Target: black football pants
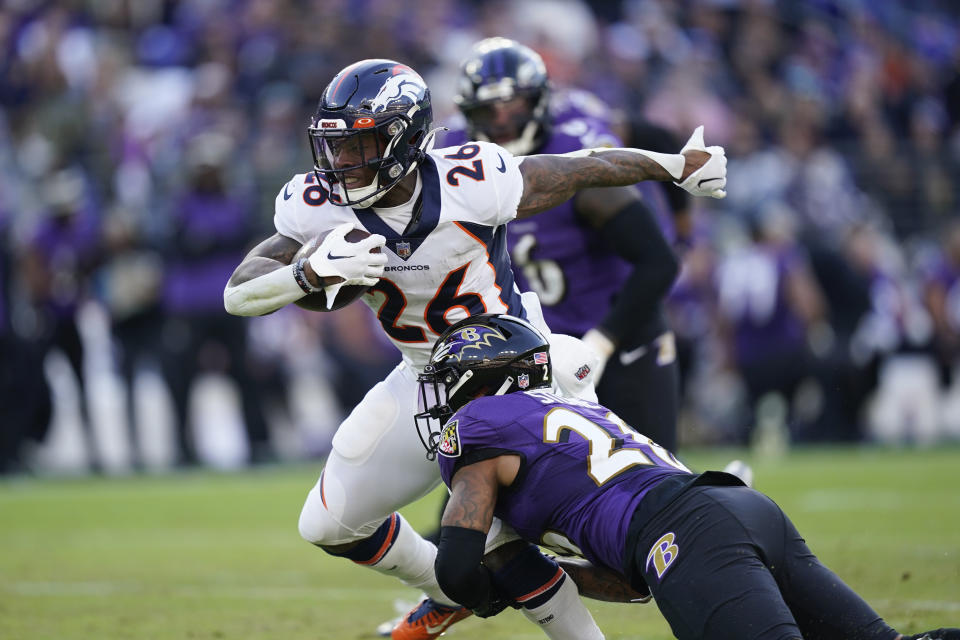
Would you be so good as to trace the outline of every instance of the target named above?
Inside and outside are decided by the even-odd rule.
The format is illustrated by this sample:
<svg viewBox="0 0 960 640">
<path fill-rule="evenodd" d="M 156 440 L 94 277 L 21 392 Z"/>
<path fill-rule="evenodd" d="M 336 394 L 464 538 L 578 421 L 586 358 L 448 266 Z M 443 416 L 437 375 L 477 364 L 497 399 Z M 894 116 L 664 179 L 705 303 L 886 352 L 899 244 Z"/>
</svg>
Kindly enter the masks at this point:
<svg viewBox="0 0 960 640">
<path fill-rule="evenodd" d="M 599 403 L 610 409 L 634 429 L 670 451 L 676 451 L 679 396 L 679 367 L 673 346 L 673 335 L 667 332 L 644 346 L 633 349 L 618 349 L 609 359 L 597 389 Z M 664 340 L 670 341 L 668 345 L 660 346 Z"/>
<path fill-rule="evenodd" d="M 675 636 L 681 640 L 783 640 L 799 638 L 806 640 L 893 640 L 897 635 L 868 604 L 816 558 L 782 510 L 765 495 L 743 486 L 699 486 L 690 487 L 641 527 L 635 550 L 633 570 L 641 572 Z"/>
</svg>

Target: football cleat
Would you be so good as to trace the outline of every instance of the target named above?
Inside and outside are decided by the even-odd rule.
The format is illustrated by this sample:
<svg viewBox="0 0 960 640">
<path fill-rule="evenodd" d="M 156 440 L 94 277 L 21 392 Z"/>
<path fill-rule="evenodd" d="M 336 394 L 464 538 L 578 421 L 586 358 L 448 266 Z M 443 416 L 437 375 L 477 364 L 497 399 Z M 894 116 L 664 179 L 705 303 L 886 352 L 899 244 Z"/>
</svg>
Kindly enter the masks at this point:
<svg viewBox="0 0 960 640">
<path fill-rule="evenodd" d="M 431 640 L 440 636 L 453 624 L 471 615 L 472 612 L 464 607 L 442 605 L 430 598 L 426 598 L 422 601 L 408 614 L 401 619 L 393 629 L 390 637 L 394 640 Z"/>
</svg>

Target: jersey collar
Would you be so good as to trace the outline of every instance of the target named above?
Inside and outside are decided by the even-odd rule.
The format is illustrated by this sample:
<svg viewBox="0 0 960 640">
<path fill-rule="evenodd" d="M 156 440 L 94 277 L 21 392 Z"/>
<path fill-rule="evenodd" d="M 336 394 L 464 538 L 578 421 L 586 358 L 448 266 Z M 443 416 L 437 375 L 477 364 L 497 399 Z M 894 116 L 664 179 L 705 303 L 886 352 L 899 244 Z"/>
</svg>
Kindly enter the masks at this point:
<svg viewBox="0 0 960 640">
<path fill-rule="evenodd" d="M 409 259 L 427 237 L 437 226 L 440 218 L 441 198 L 439 178 L 436 164 L 429 155 L 425 155 L 418 169 L 422 182 L 422 189 L 416 201 L 411 219 L 403 233 L 398 233 L 379 216 L 372 208 L 354 209 L 357 218 L 368 232 L 383 235 L 386 239 L 386 246 L 403 260 Z"/>
</svg>

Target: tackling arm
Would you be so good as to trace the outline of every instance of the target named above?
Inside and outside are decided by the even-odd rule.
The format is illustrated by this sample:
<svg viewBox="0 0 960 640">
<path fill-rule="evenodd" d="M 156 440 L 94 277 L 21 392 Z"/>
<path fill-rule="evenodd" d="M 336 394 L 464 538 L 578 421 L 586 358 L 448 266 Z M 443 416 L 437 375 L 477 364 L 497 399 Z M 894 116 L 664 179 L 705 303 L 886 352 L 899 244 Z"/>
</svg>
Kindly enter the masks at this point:
<svg viewBox="0 0 960 640">
<path fill-rule="evenodd" d="M 441 589 L 453 600 L 481 614 L 498 611 L 503 608 L 493 586 L 490 570 L 482 564 L 486 535 L 491 525 L 499 486 L 513 481 L 519 467 L 519 457 L 512 455 L 505 455 L 464 466 L 457 470 L 451 482 L 451 495 L 441 520 L 441 534 L 435 564 L 435 572 Z"/>
<path fill-rule="evenodd" d="M 645 592 L 640 592 L 633 589 L 623 576 L 607 568 L 595 566 L 585 559 L 565 558 L 554 558 L 560 567 L 565 571 L 576 584 L 579 592 L 583 596 L 597 600 L 620 603 L 646 603 L 652 598 L 649 589 Z"/>
</svg>

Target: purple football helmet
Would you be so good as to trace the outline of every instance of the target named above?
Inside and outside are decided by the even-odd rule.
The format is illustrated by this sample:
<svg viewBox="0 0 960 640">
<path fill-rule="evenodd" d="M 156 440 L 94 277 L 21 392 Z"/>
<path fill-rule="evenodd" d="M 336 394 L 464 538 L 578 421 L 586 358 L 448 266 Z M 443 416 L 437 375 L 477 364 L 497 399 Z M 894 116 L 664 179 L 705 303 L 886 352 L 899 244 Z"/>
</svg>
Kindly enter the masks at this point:
<svg viewBox="0 0 960 640">
<path fill-rule="evenodd" d="M 550 119 L 549 109 L 550 85 L 546 67 L 540 55 L 528 47 L 506 38 L 494 37 L 476 43 L 468 57 L 461 63 L 458 90 L 454 99 L 467 121 L 468 134 L 472 139 L 496 142 L 515 155 L 526 155 L 535 151 L 544 141 L 549 131 Z M 524 99 L 525 105 L 511 114 L 509 123 L 497 119 L 496 110 L 498 104 L 513 101 L 518 98 Z"/>
</svg>

